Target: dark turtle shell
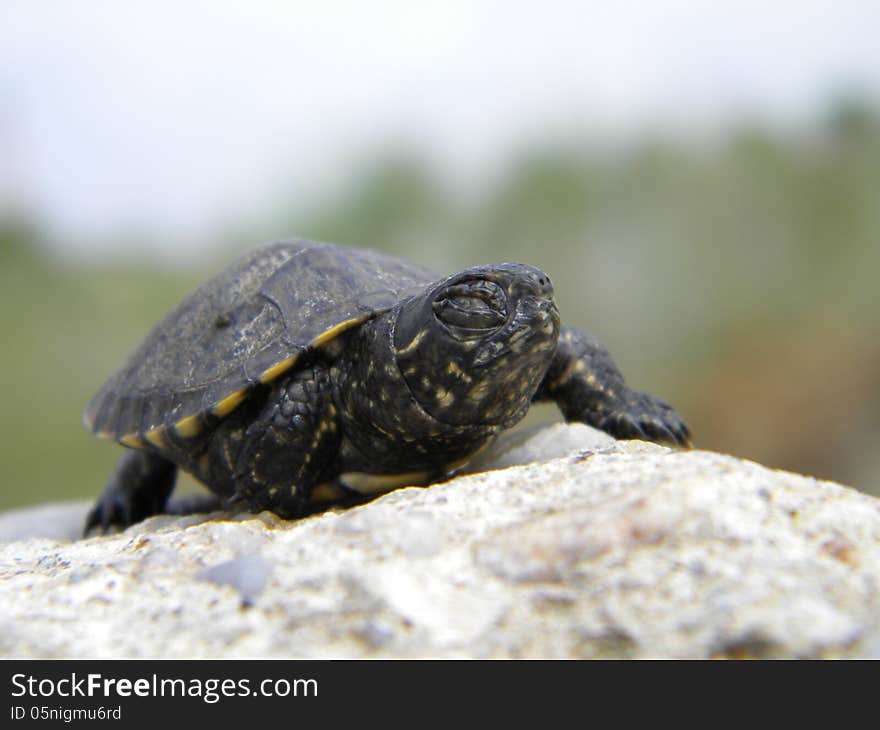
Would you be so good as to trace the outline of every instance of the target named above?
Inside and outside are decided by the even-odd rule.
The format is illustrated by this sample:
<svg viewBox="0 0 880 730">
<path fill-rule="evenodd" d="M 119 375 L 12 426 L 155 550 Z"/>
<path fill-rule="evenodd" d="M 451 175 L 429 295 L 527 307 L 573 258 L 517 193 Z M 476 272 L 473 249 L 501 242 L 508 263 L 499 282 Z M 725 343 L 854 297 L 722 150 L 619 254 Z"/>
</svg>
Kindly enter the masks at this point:
<svg viewBox="0 0 880 730">
<path fill-rule="evenodd" d="M 233 411 L 257 383 L 268 383 L 292 367 L 303 350 L 326 343 L 344 331 L 392 308 L 399 300 L 419 292 L 438 278 L 433 272 L 400 259 L 374 251 L 306 241 L 271 244 L 248 253 L 192 293 L 158 323 L 125 364 L 97 393 L 85 411 L 84 422 L 95 434 L 134 447 L 145 447 L 144 439 L 161 448 L 166 430 L 172 428 L 182 437 L 197 435 L 209 414 L 222 417 Z"/>
</svg>

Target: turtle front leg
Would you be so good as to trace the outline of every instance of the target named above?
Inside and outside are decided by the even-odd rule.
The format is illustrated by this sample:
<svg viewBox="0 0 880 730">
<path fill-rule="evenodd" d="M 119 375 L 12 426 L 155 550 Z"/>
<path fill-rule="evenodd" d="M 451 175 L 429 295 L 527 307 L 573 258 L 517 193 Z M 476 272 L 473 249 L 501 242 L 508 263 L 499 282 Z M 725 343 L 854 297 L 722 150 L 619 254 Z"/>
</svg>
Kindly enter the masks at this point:
<svg viewBox="0 0 880 730">
<path fill-rule="evenodd" d="M 253 511 L 269 510 L 285 518 L 301 517 L 306 511 L 313 486 L 331 473 L 340 440 L 328 371 L 322 364 L 300 368 L 275 384 L 259 414 L 247 424 L 243 433 L 229 435 L 238 444 L 233 477 L 233 500 L 245 500 Z M 223 464 L 221 459 L 212 459 L 212 463 Z"/>
<path fill-rule="evenodd" d="M 690 431 L 679 414 L 669 405 L 658 397 L 631 389 L 625 382 L 623 376 L 607 349 L 590 334 L 563 326 L 559 339 L 556 354 L 533 400 L 554 400 L 567 421 L 579 421 L 603 430 L 617 438 L 628 439 L 641 439 L 681 446 L 690 446 Z"/>
<path fill-rule="evenodd" d="M 177 465 L 155 453 L 133 450 L 125 453 L 120 459 L 104 490 L 87 517 L 83 535 L 87 535 L 96 527 L 105 533 L 111 526 L 127 527 L 148 517 L 163 512 L 176 481 Z"/>
</svg>

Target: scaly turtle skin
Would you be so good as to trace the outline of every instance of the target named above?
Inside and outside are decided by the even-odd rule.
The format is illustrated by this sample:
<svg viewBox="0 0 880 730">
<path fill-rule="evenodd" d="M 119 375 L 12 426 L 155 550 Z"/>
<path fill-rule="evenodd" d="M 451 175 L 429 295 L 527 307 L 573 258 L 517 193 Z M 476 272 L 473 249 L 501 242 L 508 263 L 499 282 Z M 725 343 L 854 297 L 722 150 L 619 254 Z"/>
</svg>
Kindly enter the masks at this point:
<svg viewBox="0 0 880 730">
<path fill-rule="evenodd" d="M 227 505 L 241 501 L 254 511 L 268 509 L 290 519 L 322 505 L 407 484 L 430 484 L 458 469 L 498 433 L 520 421 L 534 400 L 555 400 L 567 420 L 585 422 L 620 438 L 639 438 L 688 446 L 690 433 L 679 415 L 661 399 L 630 389 L 605 348 L 588 334 L 561 326 L 548 276 L 532 266 L 512 263 L 476 267 L 445 278 L 403 260 L 379 252 L 297 240 L 263 247 L 248 253 L 186 298 L 154 328 L 124 366 L 102 387 L 87 408 L 83 420 L 95 434 L 129 446 L 87 520 L 86 529 L 128 525 L 174 507 L 167 505 L 179 467 L 191 473 Z"/>
</svg>

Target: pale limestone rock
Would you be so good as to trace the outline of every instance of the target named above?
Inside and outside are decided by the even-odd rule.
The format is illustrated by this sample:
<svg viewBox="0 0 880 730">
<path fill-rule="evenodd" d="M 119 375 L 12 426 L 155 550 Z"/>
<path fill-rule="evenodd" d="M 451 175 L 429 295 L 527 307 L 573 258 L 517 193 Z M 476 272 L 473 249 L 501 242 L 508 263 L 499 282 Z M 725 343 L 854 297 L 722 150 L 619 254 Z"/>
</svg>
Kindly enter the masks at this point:
<svg viewBox="0 0 880 730">
<path fill-rule="evenodd" d="M 553 460 L 461 476 L 428 489 L 404 488 L 362 506 L 287 523 L 270 514 L 156 517 L 114 536 L 69 542 L 63 529 L 52 539 L 33 537 L 0 544 L 0 656 L 251 657 L 538 657 L 875 656 L 880 645 L 880 501 L 852 489 L 713 453 L 673 451 L 643 442 L 613 442 L 573 427 L 556 426 L 500 447 L 503 459 L 565 454 Z"/>
</svg>

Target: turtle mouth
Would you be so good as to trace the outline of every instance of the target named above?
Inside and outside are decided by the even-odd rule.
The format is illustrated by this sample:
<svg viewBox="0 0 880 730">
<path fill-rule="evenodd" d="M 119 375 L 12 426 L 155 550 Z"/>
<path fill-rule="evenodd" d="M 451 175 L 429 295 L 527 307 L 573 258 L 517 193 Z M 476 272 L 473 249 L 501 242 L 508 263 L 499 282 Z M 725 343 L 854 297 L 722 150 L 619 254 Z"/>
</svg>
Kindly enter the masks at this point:
<svg viewBox="0 0 880 730">
<path fill-rule="evenodd" d="M 555 349 L 560 327 L 560 314 L 553 299 L 536 300 L 531 297 L 527 300 L 521 300 L 510 319 L 497 335 L 492 335 L 473 354 L 472 364 L 477 368 L 499 367 L 498 363 L 507 363 L 500 366 L 506 371 L 518 370 L 529 365 L 535 359 L 546 359 L 545 354 L 548 349 Z"/>
<path fill-rule="evenodd" d="M 540 304 L 538 308 L 540 321 L 545 327 L 549 325 L 557 334 L 561 324 L 561 317 L 557 306 L 554 300 L 550 299 Z"/>
</svg>

